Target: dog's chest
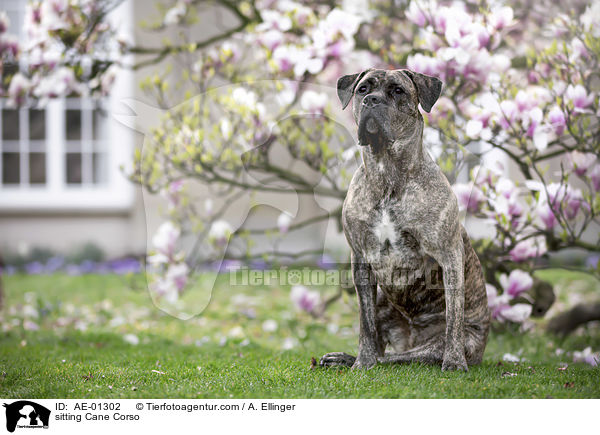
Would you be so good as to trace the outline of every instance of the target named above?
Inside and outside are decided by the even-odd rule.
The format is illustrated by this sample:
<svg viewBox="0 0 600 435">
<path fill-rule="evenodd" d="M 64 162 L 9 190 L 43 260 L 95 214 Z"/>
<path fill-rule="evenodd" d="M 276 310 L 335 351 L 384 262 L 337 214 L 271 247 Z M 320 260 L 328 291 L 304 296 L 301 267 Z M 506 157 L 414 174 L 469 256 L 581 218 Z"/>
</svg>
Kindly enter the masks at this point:
<svg viewBox="0 0 600 435">
<path fill-rule="evenodd" d="M 388 199 L 376 205 L 368 214 L 368 222 L 366 234 L 364 235 L 363 252 L 366 259 L 376 272 L 388 273 L 392 269 L 405 268 L 420 269 L 422 264 L 424 255 L 418 241 L 405 226 L 400 202 L 395 199 Z"/>
</svg>

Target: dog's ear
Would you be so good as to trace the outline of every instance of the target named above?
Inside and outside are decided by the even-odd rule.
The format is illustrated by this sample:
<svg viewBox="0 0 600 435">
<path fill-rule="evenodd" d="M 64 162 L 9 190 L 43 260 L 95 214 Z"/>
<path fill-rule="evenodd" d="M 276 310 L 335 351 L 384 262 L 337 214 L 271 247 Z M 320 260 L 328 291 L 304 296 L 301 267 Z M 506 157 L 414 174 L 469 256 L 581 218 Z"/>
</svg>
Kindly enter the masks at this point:
<svg viewBox="0 0 600 435">
<path fill-rule="evenodd" d="M 418 98 L 422 108 L 428 113 L 430 112 L 433 106 L 438 99 L 441 93 L 443 85 L 442 81 L 437 78 L 408 70 L 403 70 L 414 83 L 418 93 Z"/>
<path fill-rule="evenodd" d="M 337 82 L 337 94 L 339 98 L 342 105 L 342 109 L 346 108 L 352 98 L 353 93 L 355 88 L 358 83 L 362 78 L 369 70 L 364 71 L 356 74 L 345 75 L 339 78 Z"/>
</svg>

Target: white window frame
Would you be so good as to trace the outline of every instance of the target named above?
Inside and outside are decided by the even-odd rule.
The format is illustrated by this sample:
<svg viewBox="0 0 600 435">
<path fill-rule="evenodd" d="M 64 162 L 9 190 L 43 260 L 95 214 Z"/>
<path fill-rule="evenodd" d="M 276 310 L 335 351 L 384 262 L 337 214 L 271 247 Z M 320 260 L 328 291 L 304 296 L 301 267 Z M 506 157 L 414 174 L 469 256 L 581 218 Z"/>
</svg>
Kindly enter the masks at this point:
<svg viewBox="0 0 600 435">
<path fill-rule="evenodd" d="M 110 213 L 131 211 L 135 197 L 134 184 L 121 172 L 121 167 L 127 168 L 131 166 L 135 138 L 134 131 L 115 120 L 111 114 L 119 112 L 121 98 L 132 96 L 134 88 L 133 72 L 124 70 L 118 74 L 109 97 L 106 98 L 107 118 L 104 123 L 106 131 L 105 138 L 106 166 L 105 183 L 95 185 L 82 179 L 82 184 L 67 184 L 66 167 L 66 137 L 65 133 L 66 117 L 66 109 L 71 103 L 65 99 L 51 99 L 44 108 L 46 112 L 46 185 L 29 185 L 25 177 L 30 169 L 22 170 L 26 162 L 21 158 L 20 180 L 27 182 L 17 185 L 3 185 L 0 164 L 0 213 L 31 212 L 47 212 Z M 28 152 L 29 123 L 20 122 L 21 155 Z M 121 22 L 131 23 L 132 16 L 132 5 L 121 5 L 117 19 Z M 86 151 L 90 144 L 85 140 L 91 137 L 91 125 L 84 121 L 85 115 L 82 120 L 82 150 Z M 82 102 L 84 110 L 92 108 L 93 102 L 83 97 Z M 22 108 L 23 113 L 27 115 L 29 108 Z M 1 101 L 0 109 L 6 102 Z M 26 136 L 22 135 L 26 128 Z"/>
</svg>

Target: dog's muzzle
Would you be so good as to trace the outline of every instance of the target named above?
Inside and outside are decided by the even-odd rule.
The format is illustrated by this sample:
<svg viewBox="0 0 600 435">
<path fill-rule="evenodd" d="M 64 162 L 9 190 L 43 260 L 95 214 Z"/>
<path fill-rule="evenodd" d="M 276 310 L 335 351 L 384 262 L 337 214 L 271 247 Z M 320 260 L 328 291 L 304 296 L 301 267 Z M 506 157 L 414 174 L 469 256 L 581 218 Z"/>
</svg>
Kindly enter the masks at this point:
<svg viewBox="0 0 600 435">
<path fill-rule="evenodd" d="M 384 112 L 383 107 L 376 107 L 374 108 L 364 108 L 361 114 L 358 127 L 358 132 L 359 144 L 363 146 L 370 145 L 375 153 L 379 152 L 384 146 L 391 142 L 391 136 L 389 132 L 389 123 L 387 120 L 387 114 Z"/>
</svg>

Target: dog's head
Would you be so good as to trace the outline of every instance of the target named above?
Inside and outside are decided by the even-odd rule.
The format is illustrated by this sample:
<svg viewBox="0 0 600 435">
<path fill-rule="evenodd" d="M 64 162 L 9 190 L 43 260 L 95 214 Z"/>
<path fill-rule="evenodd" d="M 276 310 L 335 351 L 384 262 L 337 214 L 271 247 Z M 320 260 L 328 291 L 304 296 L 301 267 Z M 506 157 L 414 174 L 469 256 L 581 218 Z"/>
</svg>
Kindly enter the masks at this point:
<svg viewBox="0 0 600 435">
<path fill-rule="evenodd" d="M 347 106 L 354 95 L 353 112 L 354 118 L 358 126 L 359 145 L 370 145 L 375 153 L 395 140 L 413 132 L 418 123 L 423 123 L 422 117 L 418 109 L 419 103 L 426 112 L 430 111 L 440 95 L 442 88 L 442 83 L 439 79 L 408 70 L 391 70 L 369 69 L 362 72 L 343 76 L 337 82 L 337 92 L 343 108 Z"/>
</svg>

